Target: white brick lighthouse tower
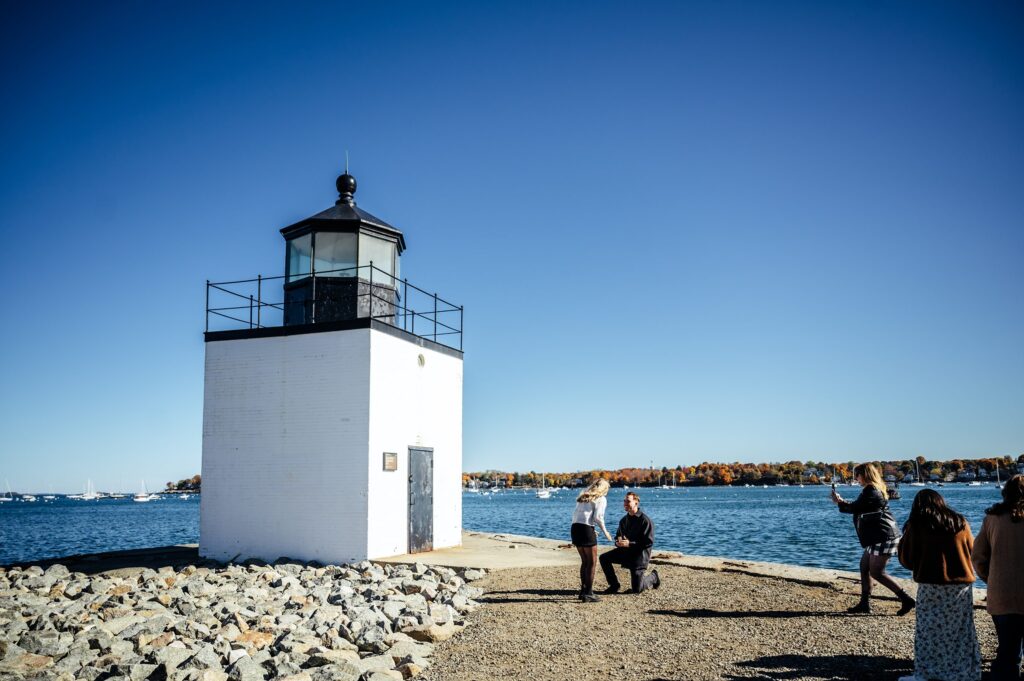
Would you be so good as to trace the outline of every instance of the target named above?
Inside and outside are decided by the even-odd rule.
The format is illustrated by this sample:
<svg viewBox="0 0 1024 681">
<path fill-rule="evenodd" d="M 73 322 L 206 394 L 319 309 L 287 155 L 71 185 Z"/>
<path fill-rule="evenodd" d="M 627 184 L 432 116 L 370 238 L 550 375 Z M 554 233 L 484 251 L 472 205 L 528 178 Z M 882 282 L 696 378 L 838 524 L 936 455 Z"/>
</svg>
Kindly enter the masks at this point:
<svg viewBox="0 0 1024 681">
<path fill-rule="evenodd" d="M 281 230 L 286 246 L 285 276 L 208 284 L 199 555 L 219 560 L 290 558 L 338 563 L 458 545 L 461 539 L 462 401 L 462 309 L 399 278 L 399 261 L 406 244 L 401 231 L 355 206 L 356 180 L 346 172 L 336 180 L 340 198 L 333 207 Z"/>
</svg>

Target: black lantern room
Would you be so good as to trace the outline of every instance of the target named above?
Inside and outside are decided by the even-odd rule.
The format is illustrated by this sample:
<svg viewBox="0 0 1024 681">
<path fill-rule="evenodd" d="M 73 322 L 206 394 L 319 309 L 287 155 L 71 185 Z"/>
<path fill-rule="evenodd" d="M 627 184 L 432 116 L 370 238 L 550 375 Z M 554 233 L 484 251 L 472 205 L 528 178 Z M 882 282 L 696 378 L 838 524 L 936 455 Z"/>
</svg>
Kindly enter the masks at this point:
<svg viewBox="0 0 1024 681">
<path fill-rule="evenodd" d="M 284 288 L 284 325 L 296 325 L 349 320 L 361 317 L 371 317 L 392 323 L 397 301 L 400 257 L 406 246 L 402 232 L 380 219 L 357 207 L 353 198 L 357 186 L 355 178 L 346 171 L 335 181 L 339 196 L 335 206 L 280 230 L 286 242 L 286 274 Z"/>
</svg>

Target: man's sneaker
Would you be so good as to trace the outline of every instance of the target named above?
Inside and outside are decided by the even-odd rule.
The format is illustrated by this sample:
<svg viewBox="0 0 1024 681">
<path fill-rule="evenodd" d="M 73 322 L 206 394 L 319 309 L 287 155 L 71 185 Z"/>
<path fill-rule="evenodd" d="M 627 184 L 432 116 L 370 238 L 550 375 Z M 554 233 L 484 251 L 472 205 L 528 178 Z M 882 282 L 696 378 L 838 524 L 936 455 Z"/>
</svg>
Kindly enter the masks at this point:
<svg viewBox="0 0 1024 681">
<path fill-rule="evenodd" d="M 606 595 L 610 595 L 618 593 L 621 588 L 617 585 L 613 586 L 610 586 L 601 592 Z"/>
<path fill-rule="evenodd" d="M 903 616 L 909 613 L 916 605 L 916 601 L 909 596 L 902 600 L 901 607 L 897 613 L 897 616 Z"/>
<path fill-rule="evenodd" d="M 582 599 L 584 603 L 585 602 L 589 603 L 598 602 L 599 600 L 598 596 L 597 596 L 591 592 L 584 595 Z"/>
<path fill-rule="evenodd" d="M 653 579 L 652 588 L 657 589 L 660 587 L 661 583 L 660 577 L 657 570 L 652 570 L 651 574 Z"/>
</svg>

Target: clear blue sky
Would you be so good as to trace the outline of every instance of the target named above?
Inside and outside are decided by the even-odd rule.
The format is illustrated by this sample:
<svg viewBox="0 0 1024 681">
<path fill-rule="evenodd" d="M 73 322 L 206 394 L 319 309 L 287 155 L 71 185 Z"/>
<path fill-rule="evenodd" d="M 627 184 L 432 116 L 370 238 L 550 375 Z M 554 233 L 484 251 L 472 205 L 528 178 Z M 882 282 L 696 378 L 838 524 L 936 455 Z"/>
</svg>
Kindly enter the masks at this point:
<svg viewBox="0 0 1024 681">
<path fill-rule="evenodd" d="M 3 319 L 0 329 L 0 474 L 17 490 L 78 490 L 90 476 L 100 488 L 154 486 L 200 471 L 204 281 L 281 273 L 281 227 L 332 205 L 345 150 L 350 149 L 359 205 L 404 230 L 408 243 L 403 275 L 466 306 L 465 468 L 568 469 L 726 460 L 848 459 L 1017 455 L 1024 451 L 1024 9 L 1020 2 L 730 2 L 668 3 L 5 3 L 0 11 L 0 153 Z"/>
</svg>

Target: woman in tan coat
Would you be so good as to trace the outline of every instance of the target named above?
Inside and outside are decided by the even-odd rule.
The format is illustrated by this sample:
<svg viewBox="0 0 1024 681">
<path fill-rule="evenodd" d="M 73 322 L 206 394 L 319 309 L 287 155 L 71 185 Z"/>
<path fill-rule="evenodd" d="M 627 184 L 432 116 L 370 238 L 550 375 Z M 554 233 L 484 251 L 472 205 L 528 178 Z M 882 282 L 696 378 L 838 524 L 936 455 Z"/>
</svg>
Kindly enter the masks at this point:
<svg viewBox="0 0 1024 681">
<path fill-rule="evenodd" d="M 973 561 L 978 574 L 988 585 L 987 608 L 995 625 L 998 641 L 997 654 L 992 666 L 992 678 L 996 681 L 1021 679 L 1020 669 L 1024 639 L 1024 476 L 1016 475 L 1007 482 L 1002 492 L 1002 501 L 988 509 L 974 547 Z"/>
<path fill-rule="evenodd" d="M 899 562 L 912 572 L 914 581 L 918 584 L 915 641 L 915 672 L 913 676 L 901 677 L 900 681 L 925 681 L 935 679 L 945 681 L 977 681 L 981 679 L 981 656 L 976 634 L 973 610 L 973 585 L 975 578 L 971 561 L 973 539 L 969 524 L 964 517 L 947 506 L 942 496 L 934 490 L 924 489 L 916 495 L 898 547 Z"/>
</svg>

